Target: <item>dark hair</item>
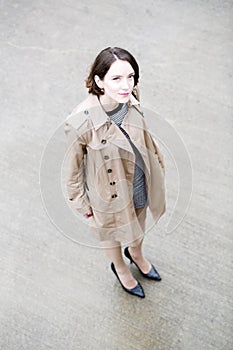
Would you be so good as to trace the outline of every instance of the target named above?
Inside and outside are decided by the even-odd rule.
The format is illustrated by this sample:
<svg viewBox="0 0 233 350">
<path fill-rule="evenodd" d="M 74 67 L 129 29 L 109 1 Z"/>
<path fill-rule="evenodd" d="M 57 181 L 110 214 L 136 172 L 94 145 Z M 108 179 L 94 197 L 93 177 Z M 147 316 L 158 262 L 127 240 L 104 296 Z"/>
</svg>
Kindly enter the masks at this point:
<svg viewBox="0 0 233 350">
<path fill-rule="evenodd" d="M 86 80 L 86 87 L 88 88 L 88 92 L 98 96 L 105 93 L 101 91 L 101 90 L 97 85 L 94 79 L 94 75 L 98 75 L 101 80 L 103 80 L 105 76 L 113 62 L 118 59 L 128 61 L 134 70 L 135 73 L 134 78 L 134 86 L 138 85 L 139 75 L 139 67 L 134 57 L 126 50 L 121 48 L 115 47 L 109 47 L 102 50 L 97 56 L 93 64 L 92 64 L 90 72 L 88 77 Z"/>
</svg>

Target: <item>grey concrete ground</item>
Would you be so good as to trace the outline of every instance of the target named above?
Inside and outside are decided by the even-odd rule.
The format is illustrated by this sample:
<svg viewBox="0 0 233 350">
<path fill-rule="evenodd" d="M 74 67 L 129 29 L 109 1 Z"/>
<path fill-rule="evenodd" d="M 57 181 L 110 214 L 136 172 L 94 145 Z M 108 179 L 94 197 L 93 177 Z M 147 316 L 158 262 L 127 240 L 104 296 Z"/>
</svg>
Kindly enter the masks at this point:
<svg viewBox="0 0 233 350">
<path fill-rule="evenodd" d="M 233 348 L 232 331 L 232 112 L 233 2 L 217 0 L 203 1 L 162 0 L 126 1 L 24 0 L 20 1 L 2 0 L 0 9 L 1 81 L 1 200 L 0 349 L 5 350 L 73 350 L 77 349 L 166 350 L 229 350 Z M 44 209 L 40 195 L 39 176 L 40 161 L 46 144 L 53 132 L 75 105 L 86 96 L 84 81 L 90 65 L 97 52 L 108 46 L 119 46 L 130 50 L 139 61 L 142 73 L 141 82 L 142 103 L 161 114 L 180 134 L 191 157 L 193 170 L 193 193 L 188 212 L 181 224 L 171 234 L 167 234 L 161 223 L 145 239 L 145 254 L 157 267 L 163 278 L 161 284 L 143 280 L 133 266 L 132 271 L 144 286 L 146 298 L 141 300 L 129 296 L 122 290 L 109 268 L 109 262 L 100 250 L 77 244 L 63 235 L 51 222 Z M 169 217 L 177 194 L 177 181 L 171 159 L 165 151 L 167 166 L 167 196 Z"/>
</svg>

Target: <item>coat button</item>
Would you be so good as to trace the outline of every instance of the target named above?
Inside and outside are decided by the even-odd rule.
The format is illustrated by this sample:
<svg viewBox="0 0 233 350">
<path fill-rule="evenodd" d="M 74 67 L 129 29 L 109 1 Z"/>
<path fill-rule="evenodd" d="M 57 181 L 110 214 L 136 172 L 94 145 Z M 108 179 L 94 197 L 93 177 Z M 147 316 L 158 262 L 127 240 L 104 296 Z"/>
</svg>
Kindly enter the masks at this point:
<svg viewBox="0 0 233 350">
<path fill-rule="evenodd" d="M 85 115 L 89 114 L 88 110 L 85 110 L 84 113 Z"/>
<path fill-rule="evenodd" d="M 112 169 L 107 169 L 107 172 L 110 173 L 112 172 Z"/>
<path fill-rule="evenodd" d="M 112 198 L 116 198 L 117 196 L 117 194 L 113 194 L 112 197 Z"/>
<path fill-rule="evenodd" d="M 106 160 L 110 159 L 109 158 L 109 156 L 105 155 L 104 158 Z"/>
<path fill-rule="evenodd" d="M 110 185 L 115 185 L 115 181 L 111 182 L 110 181 Z"/>
<path fill-rule="evenodd" d="M 104 139 L 102 140 L 101 141 L 102 144 L 106 144 L 107 141 Z"/>
</svg>

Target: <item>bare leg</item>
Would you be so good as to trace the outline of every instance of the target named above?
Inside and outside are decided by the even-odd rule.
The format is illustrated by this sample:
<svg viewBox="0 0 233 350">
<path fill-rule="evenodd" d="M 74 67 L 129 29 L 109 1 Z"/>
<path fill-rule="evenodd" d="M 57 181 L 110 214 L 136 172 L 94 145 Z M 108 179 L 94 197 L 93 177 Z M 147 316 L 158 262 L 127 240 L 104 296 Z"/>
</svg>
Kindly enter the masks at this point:
<svg viewBox="0 0 233 350">
<path fill-rule="evenodd" d="M 145 259 L 142 252 L 142 248 L 143 238 L 139 240 L 134 242 L 133 243 L 129 248 L 129 252 L 133 259 L 137 264 L 142 271 L 144 273 L 148 273 L 150 270 L 151 269 L 151 265 L 149 261 Z M 139 222 L 144 233 L 145 229 L 146 209 L 147 208 L 140 208 L 135 210 L 138 217 Z"/>
<path fill-rule="evenodd" d="M 122 255 L 121 246 L 119 242 L 115 241 L 105 241 L 103 246 L 106 253 L 109 258 L 114 264 L 115 268 L 120 279 L 125 288 L 130 289 L 136 287 L 137 283 L 138 283 L 133 276 L 124 261 Z"/>
</svg>

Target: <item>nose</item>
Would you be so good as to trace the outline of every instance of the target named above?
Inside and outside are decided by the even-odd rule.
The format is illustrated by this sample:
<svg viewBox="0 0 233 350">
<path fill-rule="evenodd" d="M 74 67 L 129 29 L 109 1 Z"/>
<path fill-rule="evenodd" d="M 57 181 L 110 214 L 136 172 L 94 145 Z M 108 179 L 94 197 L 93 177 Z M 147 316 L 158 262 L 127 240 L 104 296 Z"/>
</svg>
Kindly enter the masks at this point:
<svg viewBox="0 0 233 350">
<path fill-rule="evenodd" d="M 125 78 L 126 79 L 122 79 L 122 86 L 121 84 L 122 89 L 127 90 L 129 89 L 129 84 L 127 79 Z"/>
</svg>

